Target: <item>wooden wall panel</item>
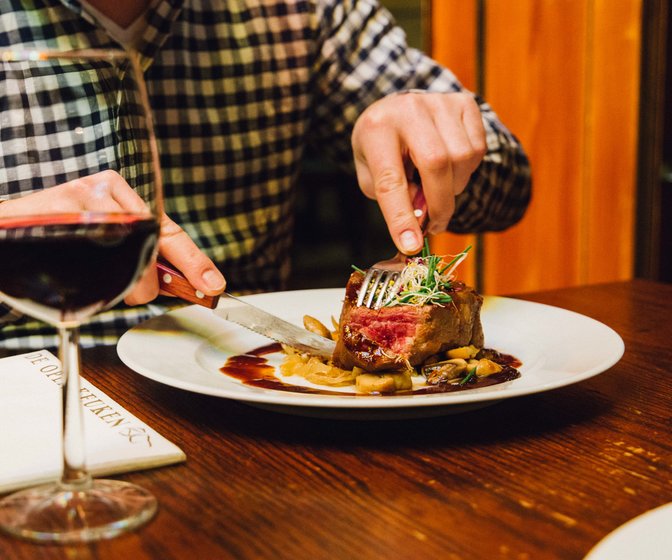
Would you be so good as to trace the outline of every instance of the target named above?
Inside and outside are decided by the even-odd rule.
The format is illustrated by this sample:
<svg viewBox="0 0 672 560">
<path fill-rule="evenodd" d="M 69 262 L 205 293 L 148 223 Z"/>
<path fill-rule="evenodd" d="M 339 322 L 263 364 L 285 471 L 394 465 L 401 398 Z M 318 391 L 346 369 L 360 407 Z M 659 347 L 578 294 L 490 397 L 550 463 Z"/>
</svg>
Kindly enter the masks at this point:
<svg viewBox="0 0 672 560">
<path fill-rule="evenodd" d="M 483 283 L 480 290 L 490 294 L 510 294 L 633 277 L 634 246 L 635 183 L 642 0 L 484 0 L 485 31 L 484 96 L 524 145 L 531 161 L 534 185 L 533 201 L 523 222 L 506 232 L 483 236 Z M 475 29 L 475 2 L 459 0 L 433 0 L 434 56 L 450 67 L 471 73 L 464 45 L 455 45 L 462 40 L 472 41 L 470 29 Z M 450 25 L 450 36 L 440 34 L 445 25 Z"/>
<path fill-rule="evenodd" d="M 577 284 L 580 274 L 576 257 L 579 250 L 580 234 L 578 224 L 582 204 L 581 187 L 584 181 L 583 155 L 584 151 L 583 118 L 585 82 L 585 61 L 588 3 L 583 0 L 518 0 L 514 3 L 504 0 L 488 0 L 486 6 L 486 38 L 485 95 L 497 113 L 521 140 L 531 161 L 534 185 L 533 200 L 526 216 L 520 224 L 507 232 L 485 235 L 485 253 L 484 290 L 488 293 L 512 293 Z"/>
<path fill-rule="evenodd" d="M 432 55 L 437 61 L 451 69 L 459 78 L 464 86 L 474 91 L 477 83 L 477 0 L 434 0 L 431 9 L 431 39 Z"/>
<path fill-rule="evenodd" d="M 590 147 L 587 152 L 586 165 L 590 171 L 583 228 L 585 233 L 581 281 L 591 283 L 632 278 L 634 271 L 635 249 L 636 177 L 640 79 L 641 21 L 641 0 L 596 0 L 593 19 L 591 81 L 588 91 L 587 117 L 589 121 Z"/>
<path fill-rule="evenodd" d="M 486 236 L 484 286 L 487 293 L 511 293 L 627 278 L 633 275 L 635 178 L 639 75 L 640 16 L 641 0 L 518 0 L 515 4 L 504 0 L 487 0 L 486 95 L 503 119 L 520 137 L 530 156 L 534 180 L 534 199 L 528 215 L 518 227 L 507 233 Z M 528 31 L 519 43 L 511 38 L 521 36 L 510 31 L 517 25 Z M 518 275 L 501 274 L 508 266 L 522 274 Z M 515 75 L 512 89 L 510 73 L 513 69 Z"/>
</svg>

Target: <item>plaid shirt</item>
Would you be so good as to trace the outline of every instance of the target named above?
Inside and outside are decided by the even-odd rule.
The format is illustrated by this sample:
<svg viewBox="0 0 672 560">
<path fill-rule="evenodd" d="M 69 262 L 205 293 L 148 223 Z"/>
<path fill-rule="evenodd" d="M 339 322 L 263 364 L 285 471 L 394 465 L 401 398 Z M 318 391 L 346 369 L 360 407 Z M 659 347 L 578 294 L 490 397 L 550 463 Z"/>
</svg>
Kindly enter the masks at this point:
<svg viewBox="0 0 672 560">
<path fill-rule="evenodd" d="M 341 166 L 352 170 L 351 133 L 356 119 L 369 104 L 392 92 L 414 89 L 451 92 L 465 90 L 453 74 L 416 50 L 407 47 L 403 31 L 394 24 L 391 14 L 372 0 L 160 0 L 148 13 L 148 25 L 139 45 L 155 119 L 165 185 L 165 210 L 225 272 L 230 290 L 248 292 L 282 289 L 289 273 L 289 253 L 293 223 L 293 187 L 307 143 L 311 143 Z M 450 231 L 471 232 L 501 230 L 521 219 L 530 197 L 529 164 L 518 142 L 486 104 L 479 100 L 487 135 L 488 153 L 463 194 L 459 196 Z M 2 0 L 0 19 L 0 47 L 97 48 L 118 46 L 75 0 Z M 128 308 L 121 306 L 100 314 L 82 329 L 81 345 L 113 344 L 128 327 L 164 309 L 153 305 Z M 0 308 L 0 346 L 15 348 L 55 346 L 54 329 L 27 318 L 16 321 L 16 315 Z M 0 182 L 0 199 L 12 196 L 11 184 Z"/>
</svg>

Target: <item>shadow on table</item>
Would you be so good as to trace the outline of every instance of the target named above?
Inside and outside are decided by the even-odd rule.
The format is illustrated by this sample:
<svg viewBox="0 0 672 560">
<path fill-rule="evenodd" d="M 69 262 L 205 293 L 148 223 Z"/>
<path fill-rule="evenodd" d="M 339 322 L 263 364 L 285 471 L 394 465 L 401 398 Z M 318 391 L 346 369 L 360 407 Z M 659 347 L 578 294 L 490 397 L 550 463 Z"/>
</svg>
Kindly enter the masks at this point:
<svg viewBox="0 0 672 560">
<path fill-rule="evenodd" d="M 237 435 L 250 437 L 260 441 L 266 440 L 315 446 L 367 446 L 380 448 L 398 445 L 408 446 L 486 444 L 493 442 L 531 438 L 560 431 L 569 426 L 590 422 L 607 412 L 612 406 L 610 401 L 596 392 L 589 390 L 586 384 L 545 393 L 509 399 L 480 409 L 456 414 L 426 418 L 371 420 L 349 420 L 305 417 L 264 410 L 230 400 L 188 393 L 151 382 L 156 396 L 155 403 L 170 402 L 171 414 L 181 416 L 184 420 L 208 431 L 217 431 L 224 435 Z"/>
</svg>

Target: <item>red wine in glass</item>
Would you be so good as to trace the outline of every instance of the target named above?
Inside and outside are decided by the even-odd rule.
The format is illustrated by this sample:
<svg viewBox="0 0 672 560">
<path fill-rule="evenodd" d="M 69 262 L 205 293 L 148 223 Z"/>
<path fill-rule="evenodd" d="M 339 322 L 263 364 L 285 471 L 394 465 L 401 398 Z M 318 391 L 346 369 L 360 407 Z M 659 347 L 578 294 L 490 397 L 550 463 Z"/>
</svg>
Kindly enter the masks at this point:
<svg viewBox="0 0 672 560">
<path fill-rule="evenodd" d="M 74 321 L 81 322 L 114 303 L 133 285 L 145 268 L 151 258 L 158 237 L 158 224 L 154 219 L 126 214 L 65 214 L 15 218 L 0 220 L 0 261 L 7 265 L 0 267 L 0 289 L 17 308 L 30 315 L 54 324 L 63 324 Z"/>
</svg>

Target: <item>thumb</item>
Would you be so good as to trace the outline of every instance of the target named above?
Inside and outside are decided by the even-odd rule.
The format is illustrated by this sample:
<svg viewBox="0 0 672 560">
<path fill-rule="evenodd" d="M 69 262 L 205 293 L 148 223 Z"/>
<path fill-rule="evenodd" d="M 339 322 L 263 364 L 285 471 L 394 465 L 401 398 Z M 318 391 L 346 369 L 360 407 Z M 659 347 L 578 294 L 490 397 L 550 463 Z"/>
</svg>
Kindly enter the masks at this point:
<svg viewBox="0 0 672 560">
<path fill-rule="evenodd" d="M 216 295 L 222 292 L 226 286 L 226 281 L 224 277 L 214 264 L 197 246 L 187 233 L 165 214 L 161 218 L 161 234 L 159 242 L 159 253 L 184 275 L 193 287 L 208 295 Z"/>
</svg>

